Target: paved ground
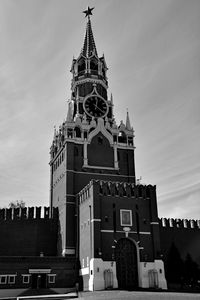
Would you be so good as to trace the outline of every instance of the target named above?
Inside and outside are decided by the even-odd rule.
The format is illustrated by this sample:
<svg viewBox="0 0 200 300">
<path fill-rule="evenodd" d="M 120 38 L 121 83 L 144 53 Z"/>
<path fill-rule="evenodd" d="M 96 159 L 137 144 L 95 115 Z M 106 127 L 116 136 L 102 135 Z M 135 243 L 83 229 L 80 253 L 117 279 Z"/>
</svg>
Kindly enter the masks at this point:
<svg viewBox="0 0 200 300">
<path fill-rule="evenodd" d="M 196 300 L 200 300 L 200 293 L 196 294 L 188 293 L 182 293 L 160 292 L 147 292 L 139 291 L 141 292 L 131 291 L 121 291 L 115 290 L 117 291 L 110 291 L 88 292 L 80 292 L 79 295 L 78 300 L 105 300 L 103 299 L 110 300 Z M 71 299 L 75 299 L 76 294 L 74 293 L 70 293 L 64 297 L 60 295 L 54 295 L 54 297 L 53 298 L 48 296 L 49 295 L 43 296 L 36 296 L 35 299 L 40 300 L 47 300 L 51 299 L 58 300 Z M 0 299 L 12 300 L 16 300 L 16 298 L 1 298 L 0 296 Z M 27 297 L 26 300 L 31 299 L 31 297 Z"/>
<path fill-rule="evenodd" d="M 101 292 L 81 292 L 80 291 L 78 300 L 104 300 L 102 299 L 114 300 L 116 299 L 123 300 L 131 299 L 136 300 L 191 300 L 196 299 L 200 300 L 200 292 L 199 294 L 179 293 L 156 292 L 140 292 L 130 291 L 132 292 L 126 291 L 105 291 Z"/>
</svg>

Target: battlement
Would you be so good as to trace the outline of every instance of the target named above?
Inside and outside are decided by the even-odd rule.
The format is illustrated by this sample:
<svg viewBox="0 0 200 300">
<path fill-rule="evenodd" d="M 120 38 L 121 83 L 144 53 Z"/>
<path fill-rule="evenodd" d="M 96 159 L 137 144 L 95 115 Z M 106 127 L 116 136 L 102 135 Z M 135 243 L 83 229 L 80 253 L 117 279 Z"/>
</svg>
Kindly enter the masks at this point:
<svg viewBox="0 0 200 300">
<path fill-rule="evenodd" d="M 200 220 L 186 219 L 182 219 L 164 218 L 160 218 L 159 221 L 161 227 L 168 228 L 181 228 L 196 229 L 200 229 Z"/>
<path fill-rule="evenodd" d="M 120 182 L 99 181 L 99 193 L 104 195 L 107 196 L 115 196 L 126 197 L 145 198 L 150 198 L 152 193 L 156 193 L 155 192 L 156 187 L 155 186 L 147 185 L 149 186 L 143 185 L 136 185 L 132 183 Z"/>
<path fill-rule="evenodd" d="M 122 197 L 145 198 L 150 198 L 154 196 L 155 196 L 156 190 L 156 186 L 148 185 L 136 185 L 131 183 L 117 182 L 106 181 L 98 180 L 91 180 L 90 183 L 81 190 L 78 195 L 79 203 L 81 203 L 87 199 L 90 195 L 90 189 L 91 185 L 93 185 L 97 187 L 99 195 L 100 194 L 106 196 L 111 196 L 116 197 L 114 196 Z"/>
<path fill-rule="evenodd" d="M 10 208 L 0 209 L 0 221 L 16 220 L 35 219 L 52 219 L 57 218 L 58 212 L 57 208 L 53 208 L 52 210 L 52 214 L 50 211 L 50 207 L 24 207 L 22 208 Z"/>
</svg>

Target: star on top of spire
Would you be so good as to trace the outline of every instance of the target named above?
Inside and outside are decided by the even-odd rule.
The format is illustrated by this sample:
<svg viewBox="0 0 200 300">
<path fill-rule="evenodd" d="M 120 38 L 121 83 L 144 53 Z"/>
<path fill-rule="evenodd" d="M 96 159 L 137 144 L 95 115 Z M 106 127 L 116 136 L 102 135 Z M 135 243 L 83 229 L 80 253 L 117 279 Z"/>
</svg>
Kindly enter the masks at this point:
<svg viewBox="0 0 200 300">
<path fill-rule="evenodd" d="M 95 7 L 91 8 L 88 6 L 87 10 L 83 11 L 84 14 L 85 12 L 85 17 L 88 17 L 88 19 L 91 14 L 92 16 L 92 11 L 94 8 Z"/>
<path fill-rule="evenodd" d="M 82 48 L 81 52 L 83 56 L 88 57 L 94 54 L 98 57 L 97 52 L 93 35 L 91 24 L 90 15 L 92 15 L 92 11 L 94 8 L 95 7 L 91 8 L 88 6 L 87 10 L 86 10 L 82 12 L 86 14 L 85 18 L 86 17 L 88 17 L 86 28 L 86 32 L 84 42 L 83 48 Z"/>
</svg>

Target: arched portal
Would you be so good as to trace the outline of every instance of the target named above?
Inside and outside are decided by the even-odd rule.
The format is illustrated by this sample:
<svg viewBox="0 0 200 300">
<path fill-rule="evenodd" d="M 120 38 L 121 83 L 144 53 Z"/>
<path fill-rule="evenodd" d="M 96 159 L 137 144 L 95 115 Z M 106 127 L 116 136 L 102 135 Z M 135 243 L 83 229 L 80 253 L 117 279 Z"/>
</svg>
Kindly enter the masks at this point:
<svg viewBox="0 0 200 300">
<path fill-rule="evenodd" d="M 117 243 L 115 256 L 116 254 L 116 269 L 117 273 L 118 287 L 121 289 L 137 289 L 138 287 L 138 276 L 137 255 L 137 251 L 136 246 L 132 240 L 125 238 L 121 238 Z"/>
</svg>

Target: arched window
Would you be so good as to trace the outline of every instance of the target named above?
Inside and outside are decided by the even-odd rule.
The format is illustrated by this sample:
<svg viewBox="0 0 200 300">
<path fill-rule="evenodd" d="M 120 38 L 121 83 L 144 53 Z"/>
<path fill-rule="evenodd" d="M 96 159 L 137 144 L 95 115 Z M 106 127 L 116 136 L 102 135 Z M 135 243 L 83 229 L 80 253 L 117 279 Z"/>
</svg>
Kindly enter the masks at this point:
<svg viewBox="0 0 200 300">
<path fill-rule="evenodd" d="M 106 76 L 106 74 L 104 66 L 102 69 L 102 73 L 105 78 Z"/>
<path fill-rule="evenodd" d="M 79 127 L 75 127 L 74 132 L 75 130 L 75 137 L 76 137 L 80 138 L 81 136 L 81 131 Z"/>
<path fill-rule="evenodd" d="M 88 132 L 84 131 L 84 139 L 87 139 L 87 133 Z"/>
<path fill-rule="evenodd" d="M 72 138 L 72 129 L 70 129 L 72 128 L 68 129 L 67 134 L 68 137 L 71 138 Z"/>
<path fill-rule="evenodd" d="M 121 143 L 126 143 L 127 142 L 127 138 L 125 133 L 122 131 L 119 132 L 118 142 Z"/>
<path fill-rule="evenodd" d="M 98 74 L 98 63 L 96 59 L 92 59 L 90 62 L 90 69 L 92 74 Z"/>
<path fill-rule="evenodd" d="M 79 75 L 84 74 L 84 72 L 86 68 L 85 60 L 83 59 L 81 59 L 78 66 L 78 71 Z"/>
</svg>

